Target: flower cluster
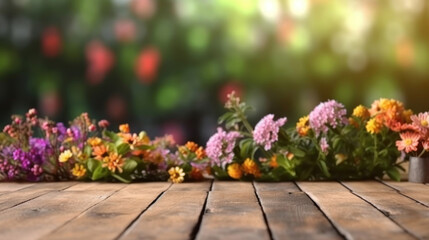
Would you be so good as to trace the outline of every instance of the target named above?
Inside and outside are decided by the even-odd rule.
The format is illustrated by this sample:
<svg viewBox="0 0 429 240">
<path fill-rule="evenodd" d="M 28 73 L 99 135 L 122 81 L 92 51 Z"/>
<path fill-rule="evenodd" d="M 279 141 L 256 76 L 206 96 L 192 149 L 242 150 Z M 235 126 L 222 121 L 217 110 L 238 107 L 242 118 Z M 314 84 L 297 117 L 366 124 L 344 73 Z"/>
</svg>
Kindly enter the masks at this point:
<svg viewBox="0 0 429 240">
<path fill-rule="evenodd" d="M 423 112 L 425 113 L 420 113 L 416 115 L 412 115 L 410 118 L 412 122 L 409 124 L 402 124 L 400 127 L 401 131 L 400 136 L 400 140 L 396 141 L 396 145 L 399 151 L 404 151 L 415 156 L 421 156 L 429 152 L 429 112 Z"/>
<path fill-rule="evenodd" d="M 313 111 L 309 115 L 309 119 L 310 127 L 315 131 L 316 135 L 320 135 L 322 133 L 326 133 L 330 127 L 335 128 L 347 124 L 348 122 L 346 115 L 347 112 L 343 105 L 334 100 L 328 100 L 330 101 L 320 103 L 319 105 L 315 107 Z"/>
<path fill-rule="evenodd" d="M 119 125 L 119 132 L 108 131 L 109 122 L 103 119 L 97 123 L 90 119 L 87 113 L 83 113 L 70 123 L 69 128 L 62 123 L 55 123 L 46 119 L 39 119 L 35 110 L 31 109 L 24 118 L 13 115 L 11 124 L 6 126 L 0 136 L 0 180 L 22 180 L 29 181 L 85 179 L 95 180 L 118 181 L 126 182 L 148 180 L 169 180 L 176 183 L 186 180 L 203 180 L 203 174 L 207 174 L 208 159 L 204 148 L 190 141 L 185 146 L 177 146 L 171 136 L 166 136 L 151 140 L 145 132 L 131 133 L 128 124 Z M 40 136 L 33 133 L 41 132 Z"/>
<path fill-rule="evenodd" d="M 288 129 L 284 127 L 287 120 L 285 117 L 275 120 L 273 114 L 266 115 L 253 127 L 247 119 L 246 114 L 250 108 L 232 93 L 226 104 L 227 113 L 220 117 L 220 123 L 224 123 L 208 141 L 205 148 L 190 140 L 185 145 L 177 145 L 170 135 L 152 139 L 144 132 L 132 133 L 128 124 L 121 124 L 117 132 L 107 130 L 109 124 L 108 120 L 95 121 L 89 118 L 88 113 L 83 113 L 67 125 L 38 118 L 36 110 L 30 109 L 24 117 L 13 115 L 11 123 L 5 126 L 0 136 L 0 180 L 9 181 L 93 180 L 130 182 L 135 181 L 169 181 L 175 183 L 186 181 L 198 181 L 211 176 L 222 179 L 277 181 L 288 180 L 347 179 L 367 179 L 387 175 L 397 181 L 400 177 L 401 163 L 407 159 L 401 156 L 401 151 L 414 156 L 429 155 L 429 111 L 413 115 L 411 110 L 407 110 L 402 103 L 396 100 L 383 98 L 375 101 L 369 108 L 359 104 L 348 118 L 345 106 L 334 100 L 319 103 L 310 114 L 299 119 L 295 127 Z"/>
<path fill-rule="evenodd" d="M 246 112 L 249 108 L 231 93 L 226 105 L 227 113 L 220 117 L 219 122 L 225 124 L 225 128 L 231 130 L 227 132 L 219 128 L 217 133 L 212 136 L 207 144 L 207 151 L 214 174 L 218 178 L 244 180 L 256 179 L 269 181 L 292 180 L 339 179 L 365 179 L 377 177 L 381 177 L 386 174 L 393 179 L 399 179 L 400 161 L 400 153 L 395 145 L 395 141 L 399 139 L 399 131 L 408 131 L 400 135 L 405 139 L 397 142 L 398 147 L 403 148 L 407 151 L 413 151 L 417 149 L 426 149 L 429 145 L 427 141 L 429 132 L 428 125 L 429 120 L 428 115 L 411 116 L 411 111 L 405 109 L 401 102 L 391 99 L 380 99 L 374 102 L 369 109 L 362 105 L 357 106 L 349 117 L 343 104 L 333 100 L 320 103 L 306 116 L 300 118 L 295 127 L 290 129 L 285 129 L 286 118 L 274 119 L 274 114 L 269 114 L 262 118 L 254 127 L 247 121 Z M 413 119 L 415 127 L 410 127 L 409 119 Z M 410 129 L 419 129 L 419 133 Z"/>
</svg>

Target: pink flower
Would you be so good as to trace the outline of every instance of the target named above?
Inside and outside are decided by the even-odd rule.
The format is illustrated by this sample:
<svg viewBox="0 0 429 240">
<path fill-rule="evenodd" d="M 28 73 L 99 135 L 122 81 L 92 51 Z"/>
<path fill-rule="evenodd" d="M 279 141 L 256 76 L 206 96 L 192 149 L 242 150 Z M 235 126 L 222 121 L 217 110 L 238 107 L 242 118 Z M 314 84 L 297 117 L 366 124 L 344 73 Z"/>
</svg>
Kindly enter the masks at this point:
<svg viewBox="0 0 429 240">
<path fill-rule="evenodd" d="M 429 112 L 424 112 L 426 113 L 420 113 L 417 115 L 413 115 L 410 117 L 412 121 L 412 124 L 418 127 L 418 128 L 422 133 L 422 135 L 424 135 L 428 132 L 429 128 Z"/>
<path fill-rule="evenodd" d="M 344 104 L 339 103 L 334 100 L 328 100 L 330 101 L 320 103 L 319 105 L 315 107 L 313 111 L 309 115 L 310 126 L 315 132 L 317 136 L 321 133 L 326 133 L 330 127 L 335 128 L 338 126 L 345 125 L 348 123 L 348 119 L 346 117 L 347 112 L 343 105 Z"/>
<path fill-rule="evenodd" d="M 323 153 L 326 154 L 328 153 L 329 148 L 329 144 L 327 143 L 327 139 L 324 137 L 322 137 L 319 144 L 320 144 L 320 147 Z"/>
<path fill-rule="evenodd" d="M 401 140 L 396 141 L 396 145 L 399 151 L 401 151 L 405 150 L 406 154 L 407 153 L 414 151 L 417 151 L 417 147 L 419 143 L 420 135 L 417 133 L 410 132 L 400 133 Z"/>
<path fill-rule="evenodd" d="M 284 125 L 287 120 L 287 118 L 281 118 L 276 121 L 274 121 L 274 115 L 272 114 L 268 114 L 258 122 L 253 133 L 253 137 L 254 141 L 258 144 L 263 145 L 265 150 L 269 150 L 272 148 L 272 144 L 278 140 L 278 133 L 281 126 Z"/>
<path fill-rule="evenodd" d="M 233 150 L 235 146 L 236 139 L 242 136 L 239 132 L 231 131 L 233 132 L 225 132 L 222 128 L 218 128 L 216 133 L 209 139 L 206 145 L 206 151 L 207 155 L 211 160 L 211 164 L 224 167 L 229 163 L 231 163 L 234 156 Z"/>
</svg>

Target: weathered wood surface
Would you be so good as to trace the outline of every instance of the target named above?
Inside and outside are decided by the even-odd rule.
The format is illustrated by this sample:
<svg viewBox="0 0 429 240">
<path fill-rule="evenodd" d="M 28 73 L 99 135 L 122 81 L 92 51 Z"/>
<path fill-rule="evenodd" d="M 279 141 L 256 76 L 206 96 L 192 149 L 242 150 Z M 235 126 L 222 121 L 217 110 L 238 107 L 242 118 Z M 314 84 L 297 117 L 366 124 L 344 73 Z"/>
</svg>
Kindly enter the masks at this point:
<svg viewBox="0 0 429 240">
<path fill-rule="evenodd" d="M 273 183 L 205 181 L 204 182 L 176 184 L 158 182 L 129 184 L 65 182 L 57 183 L 0 183 L 0 239 L 429 239 L 429 185 L 404 182 L 376 181 L 342 182 L 295 182 Z"/>
</svg>

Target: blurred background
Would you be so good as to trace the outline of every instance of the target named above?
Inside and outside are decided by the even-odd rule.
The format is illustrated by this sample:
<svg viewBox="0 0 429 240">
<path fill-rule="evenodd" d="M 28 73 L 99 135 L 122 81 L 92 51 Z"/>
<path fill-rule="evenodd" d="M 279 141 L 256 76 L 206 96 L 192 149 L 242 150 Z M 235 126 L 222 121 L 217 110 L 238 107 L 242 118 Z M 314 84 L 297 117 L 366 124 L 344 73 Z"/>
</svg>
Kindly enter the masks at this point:
<svg viewBox="0 0 429 240">
<path fill-rule="evenodd" d="M 227 93 L 233 90 L 255 108 L 250 117 L 253 124 L 269 112 L 289 118 L 288 126 L 294 126 L 295 120 L 309 112 L 319 102 L 334 98 L 345 104 L 350 112 L 359 103 L 368 105 L 374 100 L 381 97 L 397 98 L 416 111 L 429 111 L 429 4 L 422 0 L 225 0 L 0 0 L 0 122 L 4 127 L 13 113 L 24 114 L 29 107 L 36 107 L 42 115 L 65 123 L 85 111 L 97 119 L 105 118 L 111 121 L 113 130 L 120 123 L 129 122 L 133 131 L 145 130 L 153 136 L 171 132 L 180 144 L 189 139 L 203 144 L 215 130 L 218 116 L 223 113 L 223 106 Z"/>
</svg>

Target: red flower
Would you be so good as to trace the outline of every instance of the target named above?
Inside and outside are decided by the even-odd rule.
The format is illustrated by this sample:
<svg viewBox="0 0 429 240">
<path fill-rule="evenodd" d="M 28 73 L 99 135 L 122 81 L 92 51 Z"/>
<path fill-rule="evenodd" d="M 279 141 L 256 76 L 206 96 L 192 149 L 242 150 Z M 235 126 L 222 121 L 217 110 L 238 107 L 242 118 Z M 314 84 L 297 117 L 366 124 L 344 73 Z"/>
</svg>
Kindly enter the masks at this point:
<svg viewBox="0 0 429 240">
<path fill-rule="evenodd" d="M 87 77 L 91 84 L 95 85 L 101 83 L 107 73 L 112 67 L 114 63 L 114 56 L 112 52 L 101 42 L 97 41 L 92 41 L 87 45 L 86 52 L 86 56 L 88 64 Z"/>
<path fill-rule="evenodd" d="M 161 57 L 157 49 L 153 47 L 150 47 L 143 50 L 138 57 L 136 62 L 135 69 L 136 74 L 140 81 L 144 83 L 150 83 L 156 78 L 159 66 L 161 59 Z"/>
<path fill-rule="evenodd" d="M 41 42 L 43 54 L 47 57 L 56 57 L 59 53 L 61 49 L 62 45 L 62 40 L 59 32 L 57 28 L 53 27 L 48 27 L 43 31 L 42 36 Z"/>
</svg>

